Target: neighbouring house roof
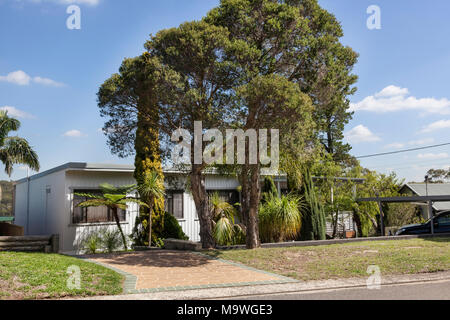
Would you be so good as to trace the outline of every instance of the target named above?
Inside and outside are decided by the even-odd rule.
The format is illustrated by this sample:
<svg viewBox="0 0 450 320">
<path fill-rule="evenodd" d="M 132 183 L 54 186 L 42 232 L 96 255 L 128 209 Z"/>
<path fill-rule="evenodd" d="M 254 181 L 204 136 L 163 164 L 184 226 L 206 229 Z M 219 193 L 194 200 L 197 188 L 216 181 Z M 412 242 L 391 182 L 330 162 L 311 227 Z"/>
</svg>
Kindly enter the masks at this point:
<svg viewBox="0 0 450 320">
<path fill-rule="evenodd" d="M 450 183 L 444 183 L 440 184 L 430 183 L 427 184 L 423 183 L 408 183 L 403 186 L 400 192 L 403 193 L 407 193 L 408 189 L 414 194 L 420 196 L 424 196 L 428 195 L 431 196 L 450 195 Z M 433 204 L 433 208 L 438 211 L 450 210 L 450 202 L 436 202 Z"/>
<path fill-rule="evenodd" d="M 8 216 L 0 216 L 0 222 L 10 222 L 14 221 L 14 217 Z"/>
</svg>

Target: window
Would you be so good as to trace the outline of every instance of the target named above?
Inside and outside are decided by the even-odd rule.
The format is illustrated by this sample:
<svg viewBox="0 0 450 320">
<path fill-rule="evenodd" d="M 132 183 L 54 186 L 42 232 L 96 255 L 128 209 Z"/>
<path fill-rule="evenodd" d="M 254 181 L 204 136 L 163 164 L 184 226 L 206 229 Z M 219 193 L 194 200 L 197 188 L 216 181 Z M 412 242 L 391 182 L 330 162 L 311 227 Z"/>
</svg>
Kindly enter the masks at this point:
<svg viewBox="0 0 450 320">
<path fill-rule="evenodd" d="M 184 218 L 183 205 L 183 194 L 185 194 L 181 191 L 166 191 L 165 202 L 165 211 L 171 214 L 176 218 L 178 219 L 182 219 Z"/>
<path fill-rule="evenodd" d="M 235 190 L 224 191 L 222 190 L 209 190 L 208 193 L 209 197 L 215 193 L 217 193 L 222 201 L 228 202 L 230 204 L 236 207 L 236 203 L 239 203 L 240 201 L 239 196 L 239 192 Z"/>
<path fill-rule="evenodd" d="M 80 193 L 95 194 L 101 195 L 101 191 L 97 190 L 74 190 L 73 199 L 72 224 L 89 223 L 116 222 L 112 210 L 105 206 L 99 207 L 91 207 L 85 208 L 77 207 L 78 204 L 85 201 L 91 198 L 76 195 L 76 193 Z M 119 209 L 118 211 L 119 221 L 126 221 L 126 211 Z"/>
<path fill-rule="evenodd" d="M 450 226 L 450 214 L 445 214 L 447 215 L 444 215 L 438 218 L 439 227 L 440 226 Z"/>
</svg>

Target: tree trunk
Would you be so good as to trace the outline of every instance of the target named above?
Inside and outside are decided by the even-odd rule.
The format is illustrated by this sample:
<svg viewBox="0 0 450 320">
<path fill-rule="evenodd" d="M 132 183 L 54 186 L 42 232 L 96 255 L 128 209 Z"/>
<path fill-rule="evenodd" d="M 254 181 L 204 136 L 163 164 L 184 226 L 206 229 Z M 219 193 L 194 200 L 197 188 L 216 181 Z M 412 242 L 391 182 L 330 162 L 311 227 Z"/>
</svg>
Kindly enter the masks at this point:
<svg viewBox="0 0 450 320">
<path fill-rule="evenodd" d="M 260 199 L 260 169 L 259 165 L 245 165 L 242 170 L 241 174 L 242 196 L 242 213 L 246 227 L 246 245 L 247 249 L 254 249 L 260 247 L 259 228 L 258 212 Z"/>
<path fill-rule="evenodd" d="M 335 215 L 335 217 L 333 219 L 333 233 L 332 237 L 335 238 L 337 236 L 338 226 L 338 212 L 340 211 L 336 210 Z"/>
<path fill-rule="evenodd" d="M 192 193 L 194 200 L 200 224 L 200 236 L 203 249 L 211 249 L 215 247 L 215 243 L 212 230 L 212 220 L 209 208 L 208 195 L 206 191 L 205 183 L 205 179 L 202 173 L 202 166 L 194 164 L 192 168 L 191 177 L 191 185 Z"/>
<path fill-rule="evenodd" d="M 125 250 L 128 250 L 127 245 L 126 238 L 124 234 L 120 224 L 120 220 L 118 214 L 118 210 L 115 206 L 114 208 L 112 208 L 113 213 L 117 226 L 122 238 L 123 244 Z"/>
<path fill-rule="evenodd" d="M 355 221 L 357 229 L 357 237 L 363 237 L 362 230 L 362 225 L 360 217 L 357 211 L 355 210 L 353 210 L 353 220 Z"/>
</svg>

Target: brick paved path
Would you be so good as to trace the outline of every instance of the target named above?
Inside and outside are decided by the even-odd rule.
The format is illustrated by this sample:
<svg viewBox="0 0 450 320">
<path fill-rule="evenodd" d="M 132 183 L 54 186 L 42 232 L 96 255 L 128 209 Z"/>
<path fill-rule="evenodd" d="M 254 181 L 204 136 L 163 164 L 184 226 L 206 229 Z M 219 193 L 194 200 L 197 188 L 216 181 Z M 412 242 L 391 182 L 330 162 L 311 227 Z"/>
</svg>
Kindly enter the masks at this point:
<svg viewBox="0 0 450 320">
<path fill-rule="evenodd" d="M 126 274 L 128 287 L 125 292 L 145 292 L 160 291 L 156 289 L 171 289 L 180 290 L 187 289 L 242 285 L 281 283 L 291 282 L 292 280 L 287 278 L 221 260 L 210 258 L 201 254 L 178 251 L 167 251 L 146 251 L 122 254 L 108 255 L 97 255 L 88 257 L 91 261 L 99 263 L 119 271 Z"/>
</svg>

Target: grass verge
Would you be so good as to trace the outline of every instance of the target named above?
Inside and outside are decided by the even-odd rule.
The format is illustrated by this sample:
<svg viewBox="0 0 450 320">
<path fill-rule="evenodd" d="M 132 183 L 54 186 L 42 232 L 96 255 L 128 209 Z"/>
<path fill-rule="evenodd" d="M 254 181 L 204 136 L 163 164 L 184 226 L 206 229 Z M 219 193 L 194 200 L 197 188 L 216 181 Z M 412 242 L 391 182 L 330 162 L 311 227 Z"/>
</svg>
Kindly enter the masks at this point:
<svg viewBox="0 0 450 320">
<path fill-rule="evenodd" d="M 396 275 L 426 273 L 450 270 L 450 238 L 431 238 L 429 239 L 422 239 L 387 241 L 378 241 L 307 247 L 277 248 L 269 248 L 250 250 L 209 251 L 204 253 L 223 259 L 238 262 L 248 266 L 304 281 L 313 280 L 336 279 L 360 277 L 368 277 L 367 270 L 370 265 L 379 265 L 382 275 Z"/>
<path fill-rule="evenodd" d="M 110 295 L 122 293 L 123 276 L 107 268 L 72 257 L 55 254 L 31 253 L 0 252 L 0 299 L 40 299 L 70 297 L 101 295 Z M 71 275 L 67 269 L 72 266 L 76 266 L 80 268 L 80 289 L 69 289 L 67 283 Z"/>
</svg>

